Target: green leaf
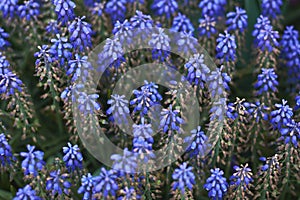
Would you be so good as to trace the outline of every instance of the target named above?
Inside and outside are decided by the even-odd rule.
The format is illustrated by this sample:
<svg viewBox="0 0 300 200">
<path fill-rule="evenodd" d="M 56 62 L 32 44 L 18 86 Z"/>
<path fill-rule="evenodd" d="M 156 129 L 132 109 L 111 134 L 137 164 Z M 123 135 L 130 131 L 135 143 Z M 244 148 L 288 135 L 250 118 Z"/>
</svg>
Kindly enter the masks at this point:
<svg viewBox="0 0 300 200">
<path fill-rule="evenodd" d="M 7 200 L 13 199 L 12 198 L 12 194 L 10 192 L 3 190 L 0 189 L 0 199 Z"/>
</svg>

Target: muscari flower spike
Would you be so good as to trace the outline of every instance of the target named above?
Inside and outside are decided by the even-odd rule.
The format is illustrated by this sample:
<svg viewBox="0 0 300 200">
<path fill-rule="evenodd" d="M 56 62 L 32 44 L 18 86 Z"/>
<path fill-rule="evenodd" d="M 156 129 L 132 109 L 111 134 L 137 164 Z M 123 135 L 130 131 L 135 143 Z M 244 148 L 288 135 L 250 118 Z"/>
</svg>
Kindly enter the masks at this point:
<svg viewBox="0 0 300 200">
<path fill-rule="evenodd" d="M 74 82 L 79 79 L 83 81 L 81 82 L 85 82 L 88 77 L 90 69 L 91 70 L 92 70 L 92 66 L 91 65 L 89 61 L 88 63 L 88 57 L 86 56 L 82 56 L 82 58 L 79 54 L 75 54 L 75 59 L 73 60 L 69 60 L 68 62 L 69 68 L 65 74 L 69 76 L 72 75 L 72 77 L 71 81 Z"/>
<path fill-rule="evenodd" d="M 7 40 L 9 36 L 9 34 L 5 32 L 3 28 L 0 27 L 0 50 L 4 50 L 6 47 L 10 46 L 10 44 Z M 0 55 L 1 57 L 1 52 Z"/>
<path fill-rule="evenodd" d="M 224 174 L 223 170 L 219 169 L 220 168 L 210 169 L 211 175 L 211 176 L 206 179 L 206 182 L 203 187 L 208 191 L 208 197 L 214 200 L 223 199 L 223 195 L 224 197 L 227 192 L 228 186 L 228 184 L 225 177 L 223 176 Z"/>
<path fill-rule="evenodd" d="M 179 117 L 180 111 L 178 110 L 173 110 L 172 105 L 168 105 L 170 106 L 166 109 L 162 109 L 161 113 L 160 122 L 160 127 L 164 128 L 163 129 L 164 134 L 165 133 L 169 130 L 176 131 L 180 131 L 180 127 L 179 126 L 184 123 L 184 121 L 183 119 Z"/>
<path fill-rule="evenodd" d="M 34 0 L 27 0 L 29 1 L 25 1 L 24 4 L 23 4 L 18 7 L 18 11 L 20 18 L 25 19 L 28 21 L 30 21 L 32 17 L 33 18 L 39 15 L 40 13 L 40 5 L 38 1 Z"/>
<path fill-rule="evenodd" d="M 178 167 L 180 168 L 175 169 L 175 170 L 172 175 L 172 179 L 174 180 L 172 188 L 173 192 L 174 191 L 177 189 L 181 190 L 182 195 L 185 191 L 186 186 L 189 190 L 192 190 L 193 186 L 195 183 L 195 176 L 192 170 L 193 170 L 193 167 L 189 166 L 188 166 L 186 162 L 185 162 Z"/>
<path fill-rule="evenodd" d="M 152 147 L 153 139 L 154 138 L 145 138 L 141 136 L 134 138 L 132 144 L 133 142 L 133 149 L 132 151 L 136 154 L 137 158 L 141 158 L 146 163 L 148 162 L 149 158 L 155 158 L 155 153 L 154 155 Z"/>
<path fill-rule="evenodd" d="M 69 191 L 71 186 L 71 183 L 67 180 L 68 176 L 66 173 L 62 174 L 60 169 L 58 169 L 58 170 L 50 172 L 50 176 L 47 178 L 46 185 L 46 190 L 51 192 L 51 194 L 53 197 L 57 194 L 59 196 L 63 195 L 64 194 L 69 195 Z"/>
<path fill-rule="evenodd" d="M 267 26 L 270 26 L 271 25 L 271 21 L 266 17 L 265 17 L 262 15 L 260 15 L 257 19 L 255 26 L 254 24 L 254 29 L 252 33 L 252 36 L 255 38 L 260 34 L 261 30 L 265 30 L 266 25 Z"/>
<path fill-rule="evenodd" d="M 228 83 L 229 84 L 231 80 L 227 73 L 223 72 L 222 71 L 223 67 L 220 68 L 216 68 L 215 70 L 211 71 L 210 75 L 207 77 L 208 87 L 211 97 L 214 98 L 217 96 L 222 96 L 226 90 L 230 90 Z"/>
<path fill-rule="evenodd" d="M 78 190 L 78 194 L 82 194 L 83 192 L 83 200 L 88 200 L 92 199 L 94 193 L 93 189 L 95 185 L 95 181 L 93 176 L 89 173 L 87 175 L 83 175 L 81 179 L 81 185 Z"/>
<path fill-rule="evenodd" d="M 190 20 L 186 15 L 179 13 L 178 14 L 173 20 L 173 21 L 172 25 L 171 30 L 179 32 L 187 32 L 187 33 L 195 31 L 194 30 L 194 29 L 193 25 Z"/>
<path fill-rule="evenodd" d="M 106 112 L 107 115 L 111 115 L 109 118 L 110 121 L 116 121 L 119 123 L 123 122 L 127 122 L 127 117 L 129 116 L 130 112 L 129 108 L 128 107 L 128 100 L 125 99 L 125 95 L 121 95 L 121 96 L 117 94 L 114 94 L 110 96 L 112 98 L 107 101 L 107 104 L 110 104 L 110 106 Z"/>
<path fill-rule="evenodd" d="M 87 94 L 84 92 L 80 92 L 78 99 L 77 99 L 79 111 L 85 115 L 90 114 L 96 113 L 96 112 L 100 110 L 100 104 L 96 101 L 99 97 L 99 95 L 97 94 Z"/>
<path fill-rule="evenodd" d="M 125 19 L 126 9 L 126 5 L 127 1 L 125 0 L 109 0 L 106 4 L 105 8 L 105 12 L 110 15 L 110 16 L 112 20 L 113 25 L 117 20 L 122 21 Z"/>
<path fill-rule="evenodd" d="M 190 154 L 192 157 L 197 156 L 204 156 L 208 146 L 209 146 L 208 142 L 208 138 L 205 134 L 201 129 L 201 126 L 198 126 L 197 129 L 195 129 L 191 130 L 191 135 L 185 138 L 184 141 L 185 142 L 189 144 L 186 150 L 188 152 L 190 152 Z"/>
<path fill-rule="evenodd" d="M 16 194 L 16 196 L 12 199 L 15 200 L 42 200 L 42 198 L 40 198 L 40 197 L 36 195 L 36 191 L 33 189 L 32 188 L 30 185 L 26 185 L 24 188 L 20 188 Z"/>
<path fill-rule="evenodd" d="M 75 20 L 68 26 L 68 30 L 70 34 L 70 42 L 74 48 L 80 51 L 81 52 L 92 47 L 92 44 L 91 37 L 93 33 L 92 29 L 90 24 L 85 21 L 84 21 L 86 17 L 84 16 L 80 18 L 75 18 Z"/>
<path fill-rule="evenodd" d="M 52 56 L 55 60 L 59 61 L 60 65 L 63 66 L 64 66 L 65 61 L 70 59 L 72 56 L 72 54 L 70 50 L 74 47 L 68 42 L 68 38 L 64 37 L 63 38 L 60 34 L 56 34 L 56 38 L 51 39 L 51 43 L 53 43 L 51 47 L 50 46 L 50 51 L 52 55 Z"/>
<path fill-rule="evenodd" d="M 210 37 L 217 34 L 216 24 L 216 21 L 214 17 L 210 17 L 207 15 L 205 15 L 205 16 L 199 19 L 199 24 L 198 31 L 200 36 L 206 36 L 208 38 L 212 38 Z"/>
<path fill-rule="evenodd" d="M 264 16 L 266 16 L 274 19 L 278 18 L 276 17 L 281 14 L 281 7 L 283 4 L 282 0 L 262 0 L 261 7 L 263 17 Z"/>
<path fill-rule="evenodd" d="M 178 47 L 178 51 L 181 53 L 186 54 L 190 54 L 190 52 L 196 53 L 197 51 L 196 47 L 197 47 L 198 42 L 196 38 L 193 36 L 192 32 L 180 32 L 179 37 L 180 38 L 174 38 Z"/>
<path fill-rule="evenodd" d="M 113 154 L 110 159 L 114 161 L 112 168 L 116 171 L 118 171 L 122 174 L 127 173 L 135 173 L 135 172 L 137 165 L 137 159 L 136 155 L 132 152 L 127 149 L 129 148 L 125 148 L 122 155 L 118 154 Z"/>
<path fill-rule="evenodd" d="M 1 133 L 0 136 L 0 167 L 3 168 L 8 167 L 6 166 L 11 166 L 13 162 L 14 161 L 16 160 L 14 156 L 13 155 L 11 147 L 8 143 L 8 142 L 4 133 Z"/>
<path fill-rule="evenodd" d="M 190 83 L 191 84 L 199 85 L 202 88 L 204 88 L 204 85 L 210 72 L 210 70 L 204 62 L 204 56 L 205 55 L 197 53 L 199 54 L 194 54 L 193 56 L 189 58 L 188 62 L 184 65 L 188 72 L 186 78 Z"/>
<path fill-rule="evenodd" d="M 246 109 L 246 112 L 258 122 L 262 119 L 264 120 L 268 120 L 268 107 L 263 104 L 265 103 L 259 103 L 261 102 L 257 101 L 254 103 L 244 102 L 243 104 Z"/>
<path fill-rule="evenodd" d="M 234 188 L 242 187 L 244 191 L 245 190 L 249 187 L 249 185 L 252 181 L 253 183 L 253 179 L 252 177 L 253 175 L 250 168 L 249 169 L 248 164 L 244 164 L 246 165 L 234 166 L 233 168 L 235 171 L 231 177 L 230 178 L 230 185 L 234 186 Z"/>
<path fill-rule="evenodd" d="M 280 41 L 280 45 L 282 49 L 281 50 L 280 55 L 281 53 L 281 57 L 286 58 L 284 59 L 289 60 L 294 56 L 290 56 L 293 54 L 293 48 L 291 47 L 297 46 L 299 43 L 299 32 L 296 30 L 295 30 L 294 26 L 287 26 L 284 31 L 283 35 L 282 36 L 282 40 Z"/>
<path fill-rule="evenodd" d="M 146 80 L 144 80 L 144 85 L 141 87 L 146 89 L 150 90 L 148 91 L 152 93 L 151 98 L 154 102 L 158 102 L 162 100 L 162 96 L 160 94 L 157 89 L 158 89 L 158 85 L 153 82 L 149 82 Z"/>
<path fill-rule="evenodd" d="M 70 0 L 53 0 L 53 3 L 55 7 L 55 11 L 57 15 L 58 19 L 57 20 L 63 24 L 61 25 L 65 25 L 68 22 L 74 20 L 75 16 L 74 9 L 76 6 L 74 2 Z"/>
<path fill-rule="evenodd" d="M 18 5 L 18 0 L 1 0 L 0 3 L 0 11 L 2 11 L 3 17 L 6 18 L 13 18 L 16 13 L 17 13 Z"/>
<path fill-rule="evenodd" d="M 126 42 L 126 44 L 130 44 L 132 42 L 133 32 L 135 30 L 132 30 L 133 28 L 130 22 L 127 19 L 122 22 L 118 21 L 114 24 L 114 29 L 113 27 L 112 33 L 118 38 L 121 43 Z"/>
<path fill-rule="evenodd" d="M 226 0 L 203 0 L 199 3 L 198 7 L 202 9 L 202 17 L 204 17 L 206 15 L 210 17 L 216 17 L 223 16 L 225 12 L 224 7 L 225 9 L 226 4 Z"/>
<path fill-rule="evenodd" d="M 278 128 L 279 130 L 289 122 L 291 121 L 293 114 L 293 109 L 286 103 L 288 103 L 286 100 L 282 99 L 282 104 L 277 103 L 275 104 L 276 110 L 271 111 L 270 115 L 271 117 L 270 121 L 274 128 Z"/>
<path fill-rule="evenodd" d="M 262 51 L 268 50 L 267 51 L 271 52 L 275 49 L 274 48 L 279 46 L 279 42 L 276 40 L 280 37 L 278 31 L 274 31 L 272 26 L 270 25 L 268 25 L 263 28 L 265 29 L 261 29 L 259 33 L 255 39 L 255 40 L 257 47 L 258 48 Z"/>
<path fill-rule="evenodd" d="M 118 37 L 113 37 L 112 39 L 108 38 L 103 48 L 103 50 L 98 56 L 99 60 L 99 66 L 98 70 L 102 70 L 102 67 L 113 66 L 117 68 L 121 65 L 121 63 L 125 61 L 122 45 Z"/>
<path fill-rule="evenodd" d="M 254 86 L 254 87 L 257 91 L 257 95 L 261 95 L 268 92 L 275 92 L 277 91 L 277 87 L 279 84 L 277 80 L 278 77 L 273 68 L 267 68 L 269 69 L 263 68 L 262 69 L 261 75 L 260 73 L 257 78 L 258 79 L 257 82 Z"/>
<path fill-rule="evenodd" d="M 21 89 L 23 83 L 22 82 L 17 75 L 10 71 L 8 71 L 4 74 L 0 74 L 0 95 L 3 94 L 4 94 L 7 96 L 9 96 L 14 95 L 16 90 L 20 92 L 22 91 L 22 87 Z"/>
<path fill-rule="evenodd" d="M 101 168 L 100 174 L 97 176 L 93 178 L 93 180 L 95 184 L 93 191 L 93 193 L 101 193 L 105 198 L 110 194 L 113 196 L 117 195 L 116 194 L 116 190 L 118 189 L 118 185 L 116 180 L 117 178 L 116 172 L 113 170 L 106 170 L 105 168 Z"/>
<path fill-rule="evenodd" d="M 236 49 L 237 47 L 234 35 L 230 35 L 226 30 L 224 34 L 219 34 L 219 36 L 217 39 L 217 45 L 216 49 L 217 53 L 216 57 L 219 59 L 222 64 L 224 62 L 235 61 L 236 57 Z"/>
<path fill-rule="evenodd" d="M 152 4 L 151 8 L 156 14 L 156 15 L 160 16 L 164 15 L 169 19 L 178 9 L 178 5 L 177 0 L 154 0 L 153 4 Z"/>
<path fill-rule="evenodd" d="M 226 24 L 228 27 L 228 31 L 233 31 L 240 30 L 238 31 L 243 32 L 247 29 L 248 23 L 248 17 L 246 12 L 247 11 L 243 9 L 238 7 L 235 7 L 235 12 L 231 12 L 227 13 L 226 18 L 227 16 Z"/>
<path fill-rule="evenodd" d="M 20 155 L 25 158 L 22 162 L 22 165 L 21 163 L 25 175 L 31 175 L 36 176 L 38 175 L 38 171 L 42 170 L 43 167 L 45 163 L 43 160 L 44 152 L 37 150 L 35 152 L 35 146 L 27 145 L 27 148 L 28 152 L 21 152 Z"/>
<path fill-rule="evenodd" d="M 10 64 L 4 55 L 2 55 L 1 51 L 0 54 L 0 75 L 3 75 L 11 71 L 9 69 L 10 65 Z"/>
<path fill-rule="evenodd" d="M 143 117 L 140 124 L 134 124 L 132 125 L 133 131 L 133 135 L 136 139 L 137 138 L 141 137 L 145 139 L 150 143 L 153 143 L 154 141 L 152 137 L 153 132 L 152 125 L 153 124 L 146 124 L 144 123 L 144 119 Z"/>
<path fill-rule="evenodd" d="M 94 2 L 93 6 L 89 8 L 91 12 L 93 15 L 98 15 L 96 16 L 101 17 L 103 13 L 104 7 L 104 3 L 102 2 L 103 3 L 99 2 Z"/>
<path fill-rule="evenodd" d="M 165 33 L 164 34 L 164 29 L 160 28 L 159 27 L 157 32 L 151 34 L 151 38 L 148 43 L 153 49 L 152 50 L 152 58 L 156 60 L 157 59 L 161 60 L 159 61 L 163 61 L 169 56 L 170 46 L 170 40 L 169 36 Z"/>
<path fill-rule="evenodd" d="M 158 103 L 155 98 L 152 97 L 153 93 L 146 87 L 141 87 L 141 89 L 139 90 L 133 90 L 133 95 L 134 93 L 135 97 L 134 99 L 130 101 L 130 105 L 135 105 L 133 112 L 140 112 L 141 115 L 146 115 L 148 112 L 151 106 L 155 104 L 156 103 Z"/>
<path fill-rule="evenodd" d="M 79 148 L 78 145 L 71 146 L 73 145 L 69 142 L 67 147 L 63 147 L 63 151 L 64 155 L 63 160 L 65 163 L 68 170 L 72 172 L 73 171 L 77 169 L 82 169 L 82 164 L 83 158 Z"/>
<path fill-rule="evenodd" d="M 58 20 L 52 20 L 54 19 L 50 20 L 47 24 L 46 28 L 45 29 L 47 33 L 56 34 L 54 35 L 58 34 L 61 34 L 61 27 L 60 27 L 58 22 L 56 21 Z"/>
<path fill-rule="evenodd" d="M 296 149 L 298 146 L 298 141 L 300 141 L 300 122 L 296 122 L 293 120 L 291 120 L 285 124 L 280 130 L 281 135 L 281 139 L 283 139 L 285 143 L 285 144 L 292 143 Z"/>
<path fill-rule="evenodd" d="M 273 169 L 278 169 L 280 168 L 280 164 L 278 160 L 279 157 L 278 154 L 276 154 L 270 158 L 262 157 L 259 158 L 260 161 L 264 162 L 264 166 L 263 164 L 260 169 L 263 171 L 267 171 L 270 167 Z"/>
</svg>

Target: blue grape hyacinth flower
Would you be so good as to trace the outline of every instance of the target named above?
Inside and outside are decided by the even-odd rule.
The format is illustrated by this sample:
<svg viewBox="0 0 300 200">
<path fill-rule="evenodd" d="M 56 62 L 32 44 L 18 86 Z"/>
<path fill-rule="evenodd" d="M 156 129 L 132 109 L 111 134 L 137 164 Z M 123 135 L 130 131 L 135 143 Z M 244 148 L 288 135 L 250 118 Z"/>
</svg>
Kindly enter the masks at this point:
<svg viewBox="0 0 300 200">
<path fill-rule="evenodd" d="M 210 70 L 204 62 L 204 56 L 205 55 L 197 53 L 199 54 L 194 54 L 193 56 L 189 58 L 188 62 L 184 65 L 188 72 L 186 79 L 192 84 L 198 85 L 202 88 L 204 88 L 204 85 L 207 80 L 208 75 L 209 77 Z"/>
<path fill-rule="evenodd" d="M 108 115 L 112 115 L 108 118 L 112 121 L 118 121 L 116 122 L 121 123 L 123 122 L 127 123 L 127 117 L 129 117 L 130 111 L 128 107 L 128 100 L 125 99 L 125 95 L 121 95 L 121 96 L 117 94 L 113 94 L 112 96 L 111 94 L 111 100 L 110 98 L 107 102 L 107 104 L 110 104 L 110 107 L 107 109 L 106 114 Z"/>
<path fill-rule="evenodd" d="M 127 45 L 130 45 L 131 41 L 132 43 L 133 33 L 134 31 L 132 30 L 133 28 L 130 22 L 127 19 L 122 22 L 118 21 L 114 24 L 114 28 L 113 28 L 112 32 L 119 40 L 122 43 L 126 42 Z"/>
<path fill-rule="evenodd" d="M 152 58 L 156 60 L 157 59 L 161 60 L 159 61 L 164 61 L 169 55 L 170 54 L 169 52 L 171 48 L 170 47 L 170 40 L 171 40 L 167 34 L 165 32 L 164 34 L 164 29 L 160 28 L 157 28 L 159 29 L 155 32 L 151 34 L 151 38 L 148 43 L 153 49 L 152 50 Z"/>
<path fill-rule="evenodd" d="M 55 10 L 54 10 L 57 15 L 57 21 L 62 23 L 62 25 L 65 25 L 66 23 L 71 21 L 74 20 L 75 16 L 74 9 L 76 6 L 74 2 L 70 0 L 53 0 L 53 3 L 55 7 Z"/>
<path fill-rule="evenodd" d="M 195 183 L 195 176 L 192 170 L 193 170 L 193 167 L 189 166 L 188 166 L 186 162 L 185 162 L 178 167 L 180 168 L 175 169 L 175 170 L 172 175 L 172 179 L 174 180 L 172 188 L 173 192 L 174 191 L 177 189 L 179 189 L 183 195 L 184 191 L 185 193 L 185 188 L 187 188 L 190 190 L 192 190 L 193 186 Z"/>
<path fill-rule="evenodd" d="M 268 120 L 268 107 L 263 103 L 259 103 L 261 102 L 257 101 L 254 103 L 244 102 L 243 104 L 246 109 L 247 114 L 248 114 L 256 120 L 256 122 L 258 122 L 262 119 L 264 120 Z"/>
<path fill-rule="evenodd" d="M 236 57 L 236 52 L 237 44 L 236 46 L 235 36 L 230 34 L 226 31 L 225 30 L 224 34 L 219 34 L 219 36 L 217 39 L 217 45 L 216 49 L 217 53 L 216 57 L 219 59 L 222 64 L 224 62 L 235 61 Z"/>
<path fill-rule="evenodd" d="M 78 190 L 78 194 L 82 194 L 83 192 L 83 200 L 88 200 L 92 199 L 94 193 L 93 189 L 94 187 L 96 182 L 95 181 L 93 176 L 89 173 L 87 175 L 83 175 L 81 179 L 81 185 Z"/>
<path fill-rule="evenodd" d="M 208 142 L 208 138 L 205 134 L 201 129 L 201 126 L 198 126 L 197 129 L 195 129 L 191 130 L 191 135 L 185 138 L 184 141 L 185 142 L 189 144 L 186 150 L 188 152 L 190 152 L 190 154 L 192 157 L 197 156 L 204 156 L 209 146 Z"/>
<path fill-rule="evenodd" d="M 266 50 L 267 50 L 270 52 L 272 52 L 274 49 L 274 47 L 278 47 L 279 46 L 279 42 L 276 40 L 280 37 L 278 31 L 274 31 L 272 26 L 268 25 L 269 26 L 265 26 L 264 29 L 260 30 L 260 31 L 256 38 L 255 39 L 256 44 L 259 49 L 263 51 Z"/>
<path fill-rule="evenodd" d="M 171 29 L 172 30 L 179 32 L 188 32 L 186 33 L 193 32 L 195 30 L 193 26 L 193 25 L 190 20 L 186 15 L 179 13 L 178 14 L 173 20 L 172 26 Z"/>
<path fill-rule="evenodd" d="M 196 53 L 197 51 L 197 46 L 198 42 L 196 38 L 194 37 L 192 32 L 180 32 L 178 39 L 177 37 L 173 38 L 173 39 L 177 41 L 175 41 L 178 47 L 178 51 L 183 54 L 186 55 L 190 53 L 191 52 Z"/>
<path fill-rule="evenodd" d="M 51 196 L 53 197 L 57 194 L 59 196 L 63 195 L 64 194 L 68 195 L 70 191 L 71 183 L 67 180 L 68 176 L 66 173 L 62 173 L 60 169 L 53 171 L 50 172 L 50 176 L 47 178 L 46 185 L 46 190 L 51 192 Z"/>
<path fill-rule="evenodd" d="M 214 200 L 223 199 L 223 197 L 227 192 L 228 188 L 228 184 L 225 177 L 223 176 L 224 174 L 223 170 L 219 169 L 220 168 L 210 169 L 211 175 L 206 180 L 206 182 L 203 187 L 208 191 L 208 197 Z"/>
<path fill-rule="evenodd" d="M 257 19 L 255 26 L 254 24 L 254 29 L 252 33 L 252 35 L 255 39 L 263 29 L 264 31 L 266 26 L 271 26 L 271 22 L 268 18 L 263 16 L 264 15 L 260 15 Z"/>
<path fill-rule="evenodd" d="M 80 92 L 80 94 L 77 100 L 78 104 L 79 103 L 78 107 L 81 113 L 85 114 L 83 115 L 91 114 L 95 113 L 100 110 L 100 104 L 96 101 L 99 97 L 99 95 L 97 94 L 87 94 L 84 92 Z"/>
<path fill-rule="evenodd" d="M 291 47 L 297 46 L 299 43 L 299 34 L 298 30 L 295 30 L 294 26 L 286 26 L 286 27 L 282 36 L 282 40 L 280 41 L 280 45 L 282 49 L 281 50 L 280 55 L 281 53 L 281 57 L 286 58 L 284 59 L 288 60 L 293 56 L 289 56 L 293 53 L 293 48 Z"/>
<path fill-rule="evenodd" d="M 275 105 L 276 110 L 271 111 L 270 115 L 271 117 L 270 121 L 274 128 L 278 128 L 279 130 L 289 122 L 291 121 L 293 114 L 293 109 L 287 104 L 288 102 L 284 99 L 282 99 L 282 103 L 281 104 L 277 103 Z"/>
<path fill-rule="evenodd" d="M 24 159 L 21 164 L 25 175 L 31 175 L 36 176 L 38 175 L 38 171 L 42 170 L 43 167 L 45 163 L 43 159 L 44 153 L 44 152 L 37 150 L 35 152 L 35 146 L 27 145 L 27 148 L 28 152 L 21 152 L 20 155 L 25 158 Z"/>
<path fill-rule="evenodd" d="M 282 0 L 262 0 L 261 7 L 263 17 L 264 16 L 266 16 L 274 19 L 278 17 L 277 16 L 281 14 L 281 7 L 283 4 Z"/>
<path fill-rule="evenodd" d="M 174 14 L 178 9 L 178 5 L 177 0 L 154 0 L 153 5 L 152 3 L 151 9 L 154 11 L 156 15 L 160 16 L 164 15 L 168 18 L 170 18 L 172 14 Z"/>
<path fill-rule="evenodd" d="M 17 12 L 18 6 L 18 0 L 1 0 L 0 3 L 0 11 L 2 11 L 3 17 L 6 18 L 13 18 Z"/>
<path fill-rule="evenodd" d="M 16 160 L 14 156 L 13 155 L 11 146 L 9 145 L 5 135 L 6 134 L 2 133 L 0 135 L 0 167 L 3 168 L 8 167 L 6 166 L 11 166 L 13 162 L 14 161 Z"/>
<path fill-rule="evenodd" d="M 184 121 L 183 119 L 179 117 L 180 111 L 178 110 L 173 110 L 172 105 L 168 105 L 170 106 L 166 109 L 162 109 L 161 113 L 160 122 L 160 127 L 164 128 L 163 129 L 164 134 L 165 133 L 169 130 L 176 131 L 180 131 L 180 125 L 184 123 Z"/>
<path fill-rule="evenodd" d="M 19 17 L 22 18 L 26 19 L 28 21 L 37 16 L 40 14 L 40 5 L 38 1 L 34 0 L 27 0 L 29 1 L 25 1 L 25 3 L 19 6 L 18 9 Z"/>
<path fill-rule="evenodd" d="M 154 98 L 152 97 L 153 93 L 146 87 L 141 87 L 141 89 L 139 90 L 134 90 L 133 93 L 135 96 L 135 98 L 134 99 L 130 101 L 130 105 L 135 105 L 133 112 L 140 112 L 141 115 L 146 115 L 148 112 L 151 106 L 153 106 L 156 102 L 157 104 L 156 98 Z"/>
<path fill-rule="evenodd" d="M 248 25 L 248 17 L 246 12 L 247 11 L 243 9 L 238 7 L 235 7 L 235 12 L 231 12 L 227 13 L 227 17 L 226 24 L 228 27 L 228 31 L 233 31 L 240 30 L 238 31 L 243 32 L 247 29 Z"/>
<path fill-rule="evenodd" d="M 136 139 L 137 138 L 141 137 L 147 140 L 148 142 L 153 143 L 154 141 L 152 137 L 153 132 L 152 125 L 153 124 L 146 124 L 144 123 L 144 119 L 143 117 L 140 124 L 134 124 L 132 125 L 133 131 L 133 135 Z"/>
<path fill-rule="evenodd" d="M 47 63 L 51 63 L 53 62 L 52 58 L 51 51 L 48 46 L 49 45 L 41 45 L 43 46 L 38 46 L 39 51 L 34 54 L 35 57 L 37 58 L 35 64 L 37 66 L 42 63 L 46 64 L 46 66 L 46 67 L 50 67 L 47 64 Z"/>
<path fill-rule="evenodd" d="M 62 68 L 63 67 L 65 63 L 65 61 L 69 60 L 72 56 L 71 49 L 74 47 L 69 43 L 68 38 L 64 37 L 60 37 L 62 36 L 60 34 L 56 34 L 56 38 L 51 39 L 52 46 L 50 47 L 50 51 L 52 55 L 52 57 L 58 61 L 59 61 L 60 64 Z"/>
<path fill-rule="evenodd" d="M 0 95 L 3 94 L 4 94 L 7 96 L 9 96 L 14 95 L 16 90 L 20 92 L 22 91 L 22 82 L 17 75 L 10 71 L 8 71 L 4 74 L 0 74 Z"/>
<path fill-rule="evenodd" d="M 3 75 L 11 71 L 9 69 L 10 65 L 10 64 L 6 58 L 6 56 L 4 56 L 0 51 L 0 75 Z"/>
<path fill-rule="evenodd" d="M 42 198 L 40 198 L 40 197 L 36 195 L 36 191 L 32 189 L 33 188 L 29 185 L 27 185 L 23 188 L 20 188 L 16 194 L 16 196 L 12 199 L 15 200 L 42 200 Z"/>
<path fill-rule="evenodd" d="M 207 38 L 211 38 L 212 36 L 217 34 L 216 23 L 216 21 L 214 17 L 210 17 L 207 15 L 205 15 L 205 16 L 199 19 L 199 24 L 198 31 L 200 36 L 206 36 Z"/>
<path fill-rule="evenodd" d="M 223 16 L 225 12 L 226 0 L 203 0 L 199 3 L 198 7 L 202 9 L 202 17 L 206 15 L 210 17 L 214 17 Z"/>
<path fill-rule="evenodd" d="M 285 143 L 285 144 L 292 143 L 296 149 L 298 145 L 298 141 L 300 140 L 300 122 L 296 122 L 293 120 L 291 120 L 285 124 L 280 130 L 281 135 L 281 139 L 283 139 Z"/>
<path fill-rule="evenodd" d="M 105 12 L 109 14 L 111 18 L 112 22 L 113 25 L 117 20 L 122 21 L 125 19 L 126 10 L 126 6 L 127 2 L 126 0 L 109 0 L 106 4 L 105 8 Z"/>
<path fill-rule="evenodd" d="M 69 60 L 68 62 L 69 68 L 66 73 L 67 76 L 73 75 L 71 81 L 73 82 L 79 79 L 83 82 L 85 82 L 89 75 L 90 70 L 92 70 L 93 69 L 90 62 L 88 62 L 88 57 L 86 56 L 82 56 L 82 58 L 79 54 L 75 54 L 75 59 L 73 60 Z"/>
<path fill-rule="evenodd" d="M 278 77 L 273 68 L 267 68 L 269 69 L 263 68 L 262 69 L 261 75 L 260 73 L 257 78 L 258 79 L 256 84 L 254 86 L 256 90 L 257 88 L 257 95 L 261 95 L 268 92 L 275 92 L 277 91 L 277 87 L 279 84 L 277 80 Z"/>
<path fill-rule="evenodd" d="M 239 187 L 243 188 L 243 190 L 246 190 L 253 181 L 252 175 L 253 177 L 253 175 L 250 168 L 249 169 L 248 164 L 244 164 L 246 165 L 234 166 L 233 168 L 235 171 L 231 177 L 230 178 L 230 185 L 234 186 L 234 188 L 238 188 Z"/>
<path fill-rule="evenodd" d="M 6 47 L 10 46 L 10 44 L 7 40 L 9 36 L 9 34 L 5 32 L 3 28 L 0 27 L 0 50 L 4 50 Z M 1 57 L 1 52 L 0 55 Z"/>
<path fill-rule="evenodd" d="M 120 172 L 121 174 L 130 173 L 135 173 L 135 172 L 137 165 L 137 159 L 136 155 L 132 152 L 127 149 L 129 148 L 125 148 L 122 155 L 118 154 L 113 154 L 110 159 L 114 161 L 113 164 L 112 168 L 116 171 Z"/>
<path fill-rule="evenodd" d="M 67 147 L 63 147 L 63 151 L 64 155 L 63 160 L 65 163 L 68 170 L 72 172 L 73 171 L 77 169 L 82 169 L 82 164 L 83 158 L 79 148 L 78 145 L 71 146 L 73 145 L 69 142 Z"/>
<path fill-rule="evenodd" d="M 116 180 L 117 178 L 116 172 L 113 170 L 106 170 L 105 168 L 101 168 L 100 174 L 97 176 L 93 178 L 93 180 L 95 183 L 94 189 L 93 192 L 96 193 L 101 193 L 105 198 L 110 194 L 113 196 L 117 195 L 116 194 L 116 190 L 118 189 L 118 185 Z"/>
<path fill-rule="evenodd" d="M 84 16 L 80 18 L 75 18 L 75 20 L 68 26 L 68 30 L 70 34 L 70 42 L 74 48 L 80 51 L 81 52 L 87 49 L 92 47 L 92 44 L 91 37 L 93 33 L 91 26 L 91 24 L 90 24 L 85 21 L 84 21 L 86 17 Z"/>
</svg>

